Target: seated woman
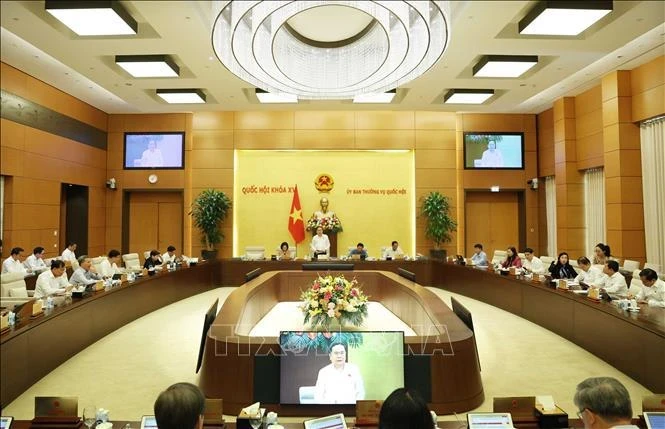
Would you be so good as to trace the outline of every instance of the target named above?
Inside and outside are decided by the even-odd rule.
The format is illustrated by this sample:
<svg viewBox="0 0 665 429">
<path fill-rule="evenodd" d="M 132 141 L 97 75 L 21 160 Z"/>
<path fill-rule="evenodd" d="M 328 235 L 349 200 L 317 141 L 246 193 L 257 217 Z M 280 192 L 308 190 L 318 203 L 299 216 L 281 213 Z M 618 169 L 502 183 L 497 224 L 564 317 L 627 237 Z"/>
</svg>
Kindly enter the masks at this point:
<svg viewBox="0 0 665 429">
<path fill-rule="evenodd" d="M 289 249 L 289 244 L 286 242 L 282 242 L 280 246 L 280 250 L 278 251 L 277 258 L 279 260 L 290 260 L 291 258 L 291 252 Z"/>
<path fill-rule="evenodd" d="M 507 268 L 512 267 L 521 268 L 522 264 L 521 259 L 518 254 L 515 247 L 509 247 L 507 250 L 507 256 L 505 260 L 501 264 L 502 268 Z"/>
<path fill-rule="evenodd" d="M 565 252 L 561 252 L 558 257 L 557 263 L 552 262 L 549 268 L 549 271 L 554 279 L 573 279 L 577 277 L 577 273 L 574 268 L 570 265 L 569 260 L 569 255 Z"/>
<path fill-rule="evenodd" d="M 599 242 L 594 249 L 594 255 L 592 261 L 594 265 L 605 265 L 608 260 L 610 260 L 611 254 L 609 245 L 604 244 Z"/>
<path fill-rule="evenodd" d="M 435 425 L 431 414 L 426 403 L 420 394 L 415 389 L 409 388 L 398 388 L 389 395 L 383 403 L 380 410 L 379 419 L 379 429 L 433 429 Z"/>
</svg>

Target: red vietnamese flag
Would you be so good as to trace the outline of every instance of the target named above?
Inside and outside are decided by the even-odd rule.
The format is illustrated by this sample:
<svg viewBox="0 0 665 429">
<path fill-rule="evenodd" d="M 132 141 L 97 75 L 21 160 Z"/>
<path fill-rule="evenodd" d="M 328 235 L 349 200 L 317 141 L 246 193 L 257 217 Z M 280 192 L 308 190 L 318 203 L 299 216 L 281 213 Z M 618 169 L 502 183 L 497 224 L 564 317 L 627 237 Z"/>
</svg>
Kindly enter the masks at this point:
<svg viewBox="0 0 665 429">
<path fill-rule="evenodd" d="M 288 223 L 288 229 L 297 244 L 301 242 L 305 239 L 305 228 L 297 186 L 296 184 L 293 196 L 291 208 Z"/>
</svg>

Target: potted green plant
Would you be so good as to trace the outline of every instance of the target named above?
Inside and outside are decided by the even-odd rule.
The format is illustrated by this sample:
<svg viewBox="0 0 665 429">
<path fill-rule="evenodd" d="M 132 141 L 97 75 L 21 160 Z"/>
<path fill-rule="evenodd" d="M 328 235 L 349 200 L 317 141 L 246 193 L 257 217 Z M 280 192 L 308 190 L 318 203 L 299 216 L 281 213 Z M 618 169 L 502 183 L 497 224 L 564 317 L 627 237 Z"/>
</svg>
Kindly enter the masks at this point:
<svg viewBox="0 0 665 429">
<path fill-rule="evenodd" d="M 426 219 L 426 230 L 425 228 L 426 237 L 434 242 L 436 248 L 430 250 L 430 257 L 437 259 L 446 259 L 446 250 L 441 248 L 441 244 L 450 242 L 452 238 L 451 233 L 456 230 L 457 224 L 450 215 L 450 207 L 449 198 L 443 195 L 437 191 L 433 191 L 422 198 L 420 214 Z"/>
<path fill-rule="evenodd" d="M 221 229 L 221 224 L 227 216 L 231 208 L 232 204 L 227 195 L 220 191 L 213 189 L 206 189 L 194 200 L 190 214 L 192 217 L 194 225 L 201 231 L 201 242 L 205 246 L 201 253 L 203 259 L 216 259 L 217 253 L 215 246 L 223 240 L 224 235 Z"/>
</svg>

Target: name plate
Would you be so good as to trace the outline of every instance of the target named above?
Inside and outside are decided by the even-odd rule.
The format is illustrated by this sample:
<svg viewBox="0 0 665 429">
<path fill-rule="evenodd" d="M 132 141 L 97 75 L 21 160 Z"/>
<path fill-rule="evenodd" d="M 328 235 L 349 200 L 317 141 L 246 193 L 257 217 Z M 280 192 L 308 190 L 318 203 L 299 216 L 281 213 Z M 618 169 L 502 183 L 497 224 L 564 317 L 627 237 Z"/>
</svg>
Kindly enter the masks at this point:
<svg viewBox="0 0 665 429">
<path fill-rule="evenodd" d="M 589 288 L 588 293 L 588 298 L 596 300 L 599 300 L 600 298 L 600 292 L 598 288 Z"/>
<path fill-rule="evenodd" d="M 355 422 L 356 426 L 378 426 L 379 420 L 379 415 L 383 401 L 381 400 L 358 400 L 356 403 L 356 420 Z"/>
<path fill-rule="evenodd" d="M 204 420 L 203 425 L 206 426 L 222 426 L 224 422 L 223 419 L 223 399 L 205 399 L 205 403 L 203 419 Z"/>
<path fill-rule="evenodd" d="M 0 330 L 3 330 L 8 329 L 9 326 L 8 321 L 8 313 L 4 313 L 0 318 Z"/>
<path fill-rule="evenodd" d="M 43 313 L 43 305 L 41 300 L 36 300 L 33 302 L 32 309 L 32 316 L 35 316 L 39 315 Z"/>
<path fill-rule="evenodd" d="M 101 279 L 94 284 L 93 290 L 96 291 L 104 290 L 104 283 Z"/>
<path fill-rule="evenodd" d="M 567 281 L 564 279 L 560 279 L 557 284 L 557 288 L 562 290 L 566 290 L 570 289 L 568 287 Z"/>
</svg>

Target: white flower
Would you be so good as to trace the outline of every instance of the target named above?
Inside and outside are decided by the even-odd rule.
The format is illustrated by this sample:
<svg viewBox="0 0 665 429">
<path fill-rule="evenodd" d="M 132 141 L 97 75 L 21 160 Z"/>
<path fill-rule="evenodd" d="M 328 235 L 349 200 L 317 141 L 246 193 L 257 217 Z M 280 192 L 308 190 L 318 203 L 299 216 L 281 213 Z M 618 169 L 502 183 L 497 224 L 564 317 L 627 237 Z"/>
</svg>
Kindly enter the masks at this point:
<svg viewBox="0 0 665 429">
<path fill-rule="evenodd" d="M 327 313 L 328 317 L 329 317 L 333 318 L 335 313 L 333 309 L 329 309 Z"/>
<path fill-rule="evenodd" d="M 331 302 L 328 303 L 328 308 L 329 310 L 333 310 L 335 308 L 335 304 Z"/>
<path fill-rule="evenodd" d="M 316 300 L 311 300 L 309 304 L 310 307 L 313 308 L 317 308 L 319 306 L 319 302 Z"/>
</svg>

